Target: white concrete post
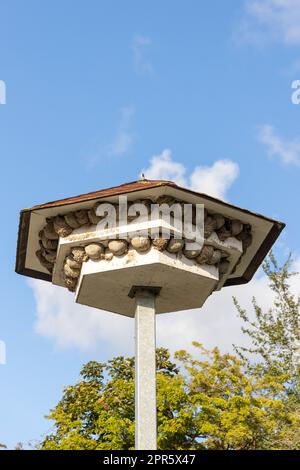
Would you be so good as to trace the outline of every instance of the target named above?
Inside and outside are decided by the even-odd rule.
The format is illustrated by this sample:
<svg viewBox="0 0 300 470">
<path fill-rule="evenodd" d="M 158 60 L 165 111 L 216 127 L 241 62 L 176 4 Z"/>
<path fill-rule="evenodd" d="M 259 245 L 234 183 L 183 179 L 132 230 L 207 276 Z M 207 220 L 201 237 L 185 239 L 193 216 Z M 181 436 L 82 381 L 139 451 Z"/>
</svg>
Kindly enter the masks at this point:
<svg viewBox="0 0 300 470">
<path fill-rule="evenodd" d="M 139 289 L 135 295 L 136 302 L 135 325 L 135 342 L 136 346 L 135 365 L 135 446 L 136 450 L 157 450 L 157 423 L 156 400 L 156 363 L 155 350 L 156 346 L 155 319 L 155 294 L 149 290 L 143 289 Z"/>
</svg>

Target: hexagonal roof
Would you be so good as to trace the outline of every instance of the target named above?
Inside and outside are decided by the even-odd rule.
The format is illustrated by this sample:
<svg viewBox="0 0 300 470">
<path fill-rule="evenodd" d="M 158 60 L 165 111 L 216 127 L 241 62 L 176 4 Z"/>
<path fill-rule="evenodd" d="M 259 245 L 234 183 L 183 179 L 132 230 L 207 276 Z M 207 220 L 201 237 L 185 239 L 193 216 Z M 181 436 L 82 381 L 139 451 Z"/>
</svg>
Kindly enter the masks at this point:
<svg viewBox="0 0 300 470">
<path fill-rule="evenodd" d="M 37 247 L 38 234 L 45 223 L 46 218 L 59 214 L 64 214 L 71 210 L 76 210 L 89 207 L 97 200 L 104 199 L 115 203 L 119 195 L 127 194 L 129 200 L 133 200 L 137 197 L 144 198 L 166 194 L 189 203 L 203 203 L 210 210 L 214 212 L 221 212 L 231 218 L 236 218 L 252 225 L 254 232 L 254 242 L 247 252 L 235 273 L 227 279 L 225 286 L 242 284 L 248 282 L 252 277 L 284 228 L 285 224 L 270 218 L 233 205 L 203 193 L 196 192 L 179 186 L 171 181 L 145 179 L 128 183 L 113 187 L 37 205 L 30 208 L 21 210 L 20 215 L 16 260 L 16 272 L 23 275 L 48 281 L 52 280 L 51 275 L 33 261 L 35 258 L 34 254 Z"/>
</svg>

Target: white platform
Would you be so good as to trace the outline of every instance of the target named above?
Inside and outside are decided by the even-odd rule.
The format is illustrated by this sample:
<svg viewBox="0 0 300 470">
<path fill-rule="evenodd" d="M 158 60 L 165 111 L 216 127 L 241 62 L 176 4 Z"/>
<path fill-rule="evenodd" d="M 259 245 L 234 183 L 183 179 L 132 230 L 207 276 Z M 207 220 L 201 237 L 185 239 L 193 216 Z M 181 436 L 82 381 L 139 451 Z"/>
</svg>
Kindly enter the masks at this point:
<svg viewBox="0 0 300 470">
<path fill-rule="evenodd" d="M 132 317 L 135 313 L 135 300 L 128 296 L 132 286 L 149 286 L 162 287 L 156 302 L 156 313 L 164 313 L 201 307 L 207 298 L 218 284 L 219 278 L 216 267 L 206 265 L 200 266 L 189 260 L 182 255 L 178 256 L 151 248 L 148 253 L 142 254 L 131 249 L 125 256 L 115 257 L 110 261 L 103 260 L 99 261 L 90 260 L 83 264 L 76 292 L 76 302 L 82 304 Z"/>
</svg>

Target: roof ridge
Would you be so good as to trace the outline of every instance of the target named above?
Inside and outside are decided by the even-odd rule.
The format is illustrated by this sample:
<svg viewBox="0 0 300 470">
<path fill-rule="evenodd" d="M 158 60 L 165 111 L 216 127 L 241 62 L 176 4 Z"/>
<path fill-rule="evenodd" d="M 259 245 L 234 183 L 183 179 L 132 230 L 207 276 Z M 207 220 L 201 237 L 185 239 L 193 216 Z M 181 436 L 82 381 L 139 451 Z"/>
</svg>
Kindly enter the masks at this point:
<svg viewBox="0 0 300 470">
<path fill-rule="evenodd" d="M 59 205 L 64 202 L 66 203 L 77 200 L 84 200 L 93 195 L 97 198 L 99 194 L 99 197 L 107 193 L 112 195 L 119 190 L 126 188 L 127 191 L 131 189 L 135 190 L 140 189 L 144 186 L 153 187 L 163 185 L 171 185 L 177 188 L 177 184 L 175 182 L 167 180 L 156 180 L 142 179 L 107 188 L 100 189 L 95 191 L 92 191 L 78 195 L 47 202 L 37 205 L 35 205 L 30 208 L 23 210 L 25 211 L 38 209 L 52 204 Z"/>
</svg>

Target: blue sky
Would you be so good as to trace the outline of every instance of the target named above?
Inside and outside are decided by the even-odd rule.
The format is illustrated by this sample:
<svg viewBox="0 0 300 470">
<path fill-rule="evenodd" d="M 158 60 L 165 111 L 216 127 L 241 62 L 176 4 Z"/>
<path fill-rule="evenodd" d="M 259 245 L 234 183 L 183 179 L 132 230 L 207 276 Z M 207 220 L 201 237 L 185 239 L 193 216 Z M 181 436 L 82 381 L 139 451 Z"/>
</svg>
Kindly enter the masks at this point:
<svg viewBox="0 0 300 470">
<path fill-rule="evenodd" d="M 52 425 L 42 418 L 58 400 L 63 387 L 76 379 L 82 364 L 91 359 L 104 360 L 115 354 L 132 352 L 131 324 L 126 320 L 111 319 L 107 314 L 73 308 L 72 300 L 44 283 L 28 285 L 28 279 L 14 274 L 14 266 L 19 210 L 25 207 L 138 179 L 141 169 L 145 170 L 146 176 L 174 179 L 201 191 L 213 193 L 243 207 L 277 218 L 288 224 L 275 250 L 281 258 L 291 250 L 298 258 L 299 246 L 300 105 L 291 103 L 292 82 L 300 78 L 300 0 L 196 1 L 76 1 L 1 0 L 0 5 L 0 79 L 6 83 L 6 105 L 0 105 L 0 132 L 2 228 L 0 340 L 5 341 L 7 350 L 7 365 L 0 365 L 0 441 L 12 447 L 17 442 L 39 439 Z M 261 277 L 240 293 L 245 298 L 264 293 L 265 281 Z M 172 340 L 161 332 L 161 344 L 176 348 L 176 331 L 184 319 L 181 315 L 179 322 L 174 324 Z M 213 336 L 205 326 L 202 339 L 227 347 L 219 330 Z M 103 333 L 92 333 L 96 325 Z M 69 331 L 64 324 L 73 321 Z M 123 328 L 129 333 L 124 340 Z"/>
</svg>

